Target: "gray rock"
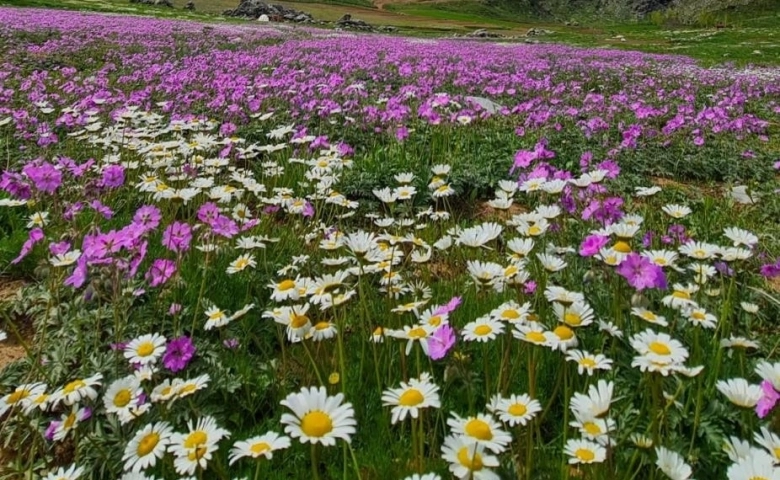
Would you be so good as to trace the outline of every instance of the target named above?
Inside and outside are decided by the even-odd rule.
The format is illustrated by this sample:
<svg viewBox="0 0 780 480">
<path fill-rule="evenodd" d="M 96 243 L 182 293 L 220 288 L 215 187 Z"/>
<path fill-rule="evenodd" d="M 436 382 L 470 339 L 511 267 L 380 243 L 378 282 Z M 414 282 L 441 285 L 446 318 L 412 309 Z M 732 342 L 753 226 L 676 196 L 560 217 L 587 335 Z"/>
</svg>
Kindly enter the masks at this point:
<svg viewBox="0 0 780 480">
<path fill-rule="evenodd" d="M 264 14 L 263 14 L 259 16 L 257 20 L 260 22 L 269 22 L 270 20 L 268 15 Z"/>
<path fill-rule="evenodd" d="M 223 16 L 257 19 L 261 21 L 280 21 L 285 20 L 300 23 L 313 23 L 314 19 L 310 14 L 280 5 L 275 5 L 264 2 L 260 0 L 241 0 L 239 5 L 236 9 L 223 11 Z M 264 16 L 269 20 L 260 20 Z"/>
<path fill-rule="evenodd" d="M 171 8 L 175 7 L 174 6 L 171 0 L 130 0 L 130 3 L 142 4 L 144 5 L 165 6 Z"/>
<path fill-rule="evenodd" d="M 185 5 L 184 9 L 190 11 L 194 11 L 196 10 L 194 2 L 191 0 Z"/>
<path fill-rule="evenodd" d="M 469 33 L 465 35 L 468 37 L 477 38 L 500 38 L 502 35 L 492 32 L 490 32 L 485 29 L 479 29 Z"/>
<path fill-rule="evenodd" d="M 374 31 L 374 27 L 367 23 L 361 20 L 357 19 L 352 19 L 351 15 L 347 14 L 340 18 L 336 23 L 336 26 L 342 30 L 350 30 L 365 31 L 369 32 Z"/>
<path fill-rule="evenodd" d="M 479 105 L 483 109 L 489 113 L 493 114 L 497 113 L 505 107 L 491 100 L 484 97 L 472 96 L 468 96 L 464 99 L 467 101 Z"/>
<path fill-rule="evenodd" d="M 549 30 L 535 28 L 531 28 L 526 32 L 525 36 L 528 37 L 536 36 L 549 35 L 554 33 L 553 31 Z"/>
</svg>

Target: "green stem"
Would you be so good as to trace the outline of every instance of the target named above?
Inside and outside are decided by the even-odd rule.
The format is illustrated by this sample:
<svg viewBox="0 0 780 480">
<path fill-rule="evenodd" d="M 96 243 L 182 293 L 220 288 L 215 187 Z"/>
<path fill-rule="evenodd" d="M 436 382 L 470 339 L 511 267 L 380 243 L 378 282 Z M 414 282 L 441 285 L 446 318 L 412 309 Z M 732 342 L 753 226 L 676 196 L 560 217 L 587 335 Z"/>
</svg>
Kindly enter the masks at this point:
<svg viewBox="0 0 780 480">
<path fill-rule="evenodd" d="M 317 444 L 312 442 L 311 447 L 310 455 L 311 459 L 311 466 L 312 470 L 313 480 L 320 480 L 319 470 L 318 466 L 317 449 Z"/>
</svg>

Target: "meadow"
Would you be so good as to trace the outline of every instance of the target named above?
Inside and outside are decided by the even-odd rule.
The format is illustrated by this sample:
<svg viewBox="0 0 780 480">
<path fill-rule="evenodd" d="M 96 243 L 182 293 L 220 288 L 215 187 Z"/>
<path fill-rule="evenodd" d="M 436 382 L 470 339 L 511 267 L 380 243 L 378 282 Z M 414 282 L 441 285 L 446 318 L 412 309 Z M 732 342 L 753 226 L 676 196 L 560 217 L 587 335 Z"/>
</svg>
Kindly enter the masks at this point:
<svg viewBox="0 0 780 480">
<path fill-rule="evenodd" d="M 220 23 L 0 7 L 0 273 L 26 285 L 0 305 L 0 339 L 25 353 L 0 371 L 0 470 L 1 478 L 92 479 L 588 479 L 780 479 L 780 374 L 778 318 L 780 311 L 780 197 L 780 71 L 771 67 L 703 63 L 686 56 L 560 45 L 363 35 L 287 25 Z"/>
</svg>

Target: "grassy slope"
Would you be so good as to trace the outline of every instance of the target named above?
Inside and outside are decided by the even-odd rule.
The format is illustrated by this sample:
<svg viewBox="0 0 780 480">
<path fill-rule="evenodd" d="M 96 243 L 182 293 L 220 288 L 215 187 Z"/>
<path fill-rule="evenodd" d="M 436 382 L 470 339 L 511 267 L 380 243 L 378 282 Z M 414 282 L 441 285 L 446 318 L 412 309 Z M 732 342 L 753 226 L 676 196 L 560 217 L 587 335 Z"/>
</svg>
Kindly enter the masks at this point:
<svg viewBox="0 0 780 480">
<path fill-rule="evenodd" d="M 728 27 L 721 29 L 673 28 L 648 24 L 593 25 L 583 20 L 583 27 L 569 27 L 559 24 L 545 24 L 518 17 L 505 11 L 488 8 L 472 0 L 461 0 L 432 3 L 413 0 L 391 0 L 380 9 L 355 5 L 370 0 L 333 0 L 329 3 L 319 2 L 279 2 L 308 12 L 321 20 L 334 21 L 346 13 L 376 25 L 392 25 L 401 28 L 405 34 L 440 35 L 444 32 L 464 32 L 478 28 L 488 28 L 508 36 L 523 35 L 531 26 L 541 26 L 556 33 L 538 39 L 545 42 L 559 42 L 590 46 L 630 49 L 661 53 L 673 53 L 689 55 L 711 64 L 732 61 L 739 64 L 780 65 L 780 0 L 765 0 L 757 6 L 746 9 L 736 9 L 711 18 L 712 23 L 724 22 Z M 0 0 L 1 5 L 73 8 L 201 19 L 214 19 L 213 15 L 236 6 L 239 0 L 195 0 L 199 10 L 194 14 L 180 10 L 188 0 L 174 0 L 176 10 L 135 5 L 123 0 Z"/>
</svg>

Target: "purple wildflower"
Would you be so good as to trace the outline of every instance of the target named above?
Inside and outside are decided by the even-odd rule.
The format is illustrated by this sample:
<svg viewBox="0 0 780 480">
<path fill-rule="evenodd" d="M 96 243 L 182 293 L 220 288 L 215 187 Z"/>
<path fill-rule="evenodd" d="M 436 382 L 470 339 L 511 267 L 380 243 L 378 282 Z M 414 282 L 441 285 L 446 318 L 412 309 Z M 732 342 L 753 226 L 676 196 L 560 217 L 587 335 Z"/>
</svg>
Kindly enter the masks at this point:
<svg viewBox="0 0 780 480">
<path fill-rule="evenodd" d="M 603 247 L 609 243 L 609 238 L 604 236 L 598 235 L 590 235 L 584 239 L 580 247 L 579 254 L 584 257 L 590 257 L 596 255 Z"/>
<path fill-rule="evenodd" d="M 780 398 L 780 394 L 775 389 L 772 383 L 766 380 L 761 381 L 762 396 L 756 406 L 756 413 L 758 417 L 763 419 L 773 409 Z"/>
<path fill-rule="evenodd" d="M 192 230 L 189 224 L 177 221 L 169 225 L 164 231 L 162 241 L 162 245 L 174 252 L 183 252 L 189 249 L 192 238 Z"/>
<path fill-rule="evenodd" d="M 62 182 L 62 175 L 60 171 L 56 169 L 53 165 L 47 162 L 44 162 L 38 165 L 32 163 L 26 164 L 22 171 L 33 183 L 36 189 L 43 192 L 51 194 L 55 192 Z"/>
<path fill-rule="evenodd" d="M 163 358 L 163 363 L 166 368 L 174 373 L 183 370 L 187 366 L 194 355 L 196 350 L 192 340 L 186 336 L 182 336 L 171 340 L 167 345 Z"/>
<path fill-rule="evenodd" d="M 449 351 L 454 345 L 456 341 L 456 337 L 454 329 L 448 325 L 442 325 L 435 331 L 428 340 L 428 356 L 433 360 L 439 360 L 445 357 Z"/>
<path fill-rule="evenodd" d="M 102 169 L 102 177 L 99 185 L 102 187 L 111 188 L 116 188 L 120 187 L 124 184 L 125 180 L 124 168 L 120 165 L 109 165 Z"/>
<path fill-rule="evenodd" d="M 624 277 L 632 287 L 639 291 L 649 288 L 654 288 L 665 289 L 667 285 L 666 277 L 661 267 L 655 264 L 650 260 L 636 253 L 630 253 L 624 260 L 616 270 L 618 274 Z"/>
<path fill-rule="evenodd" d="M 165 283 L 171 278 L 176 271 L 176 265 L 174 261 L 166 259 L 156 259 L 146 274 L 146 278 L 150 283 L 150 287 L 156 287 Z"/>
<path fill-rule="evenodd" d="M 17 264 L 31 252 L 35 244 L 41 241 L 44 237 L 44 231 L 40 228 L 36 227 L 31 230 L 28 235 L 28 239 L 24 243 L 21 250 L 20 254 L 15 259 L 10 262 L 13 264 Z"/>
<path fill-rule="evenodd" d="M 450 314 L 461 305 L 462 301 L 462 297 L 454 296 L 448 303 L 441 306 L 436 309 L 433 314 L 434 316 L 439 315 Z"/>
</svg>

